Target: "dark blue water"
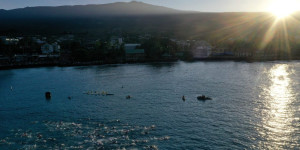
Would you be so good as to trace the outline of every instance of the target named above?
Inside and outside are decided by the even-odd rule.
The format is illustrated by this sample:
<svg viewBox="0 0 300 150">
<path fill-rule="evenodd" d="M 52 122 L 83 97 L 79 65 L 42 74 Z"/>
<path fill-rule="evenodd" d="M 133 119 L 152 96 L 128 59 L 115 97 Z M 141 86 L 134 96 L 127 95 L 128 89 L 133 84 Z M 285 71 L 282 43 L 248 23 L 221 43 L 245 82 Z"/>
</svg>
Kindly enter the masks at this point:
<svg viewBox="0 0 300 150">
<path fill-rule="evenodd" d="M 55 67 L 5 70 L 0 71 L 0 149 L 155 149 L 296 149 L 300 147 L 300 62 L 274 62 L 254 63 L 232 62 L 203 62 L 187 63 L 183 62 L 146 64 L 96 66 L 80 67 Z M 212 101 L 198 101 L 196 97 L 203 94 L 212 97 Z M 45 100 L 45 91 L 51 91 L 52 95 L 51 100 Z M 113 96 L 101 96 L 102 91 L 114 94 Z M 83 94 L 92 91 L 98 94 Z M 181 98 L 184 95 L 186 99 L 185 103 Z M 131 95 L 131 99 L 126 99 L 127 95 Z"/>
</svg>

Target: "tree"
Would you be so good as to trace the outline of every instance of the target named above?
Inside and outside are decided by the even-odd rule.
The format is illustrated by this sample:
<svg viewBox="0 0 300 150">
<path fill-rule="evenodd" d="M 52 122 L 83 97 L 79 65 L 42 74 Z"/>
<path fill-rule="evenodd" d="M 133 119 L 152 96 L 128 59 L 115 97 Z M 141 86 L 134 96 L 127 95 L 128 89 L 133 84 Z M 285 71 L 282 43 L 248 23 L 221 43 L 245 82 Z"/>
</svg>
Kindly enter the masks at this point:
<svg viewBox="0 0 300 150">
<path fill-rule="evenodd" d="M 2 39 L 0 39 L 0 55 L 3 55 L 4 51 L 4 41 L 3 43 Z"/>
<path fill-rule="evenodd" d="M 28 53 L 30 54 L 35 53 L 39 53 L 41 52 L 40 47 L 33 39 L 29 37 L 26 37 L 22 39 L 18 42 L 17 47 L 19 48 L 16 51 L 16 53 L 23 54 Z"/>
<path fill-rule="evenodd" d="M 179 51 L 179 46 L 174 42 L 167 38 L 163 38 L 153 37 L 155 38 L 151 38 L 145 41 L 144 42 L 141 46 L 141 48 L 145 49 L 146 56 L 149 58 L 156 59 L 161 58 L 162 55 L 166 53 L 171 55 L 175 55 L 175 53 Z"/>
</svg>

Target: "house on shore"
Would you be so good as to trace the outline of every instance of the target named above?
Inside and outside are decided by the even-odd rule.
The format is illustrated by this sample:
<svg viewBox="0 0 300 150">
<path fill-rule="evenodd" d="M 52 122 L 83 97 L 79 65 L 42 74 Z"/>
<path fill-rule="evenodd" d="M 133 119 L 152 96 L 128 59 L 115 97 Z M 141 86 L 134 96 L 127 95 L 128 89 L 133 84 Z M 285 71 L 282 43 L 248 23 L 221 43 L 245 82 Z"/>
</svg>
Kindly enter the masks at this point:
<svg viewBox="0 0 300 150">
<path fill-rule="evenodd" d="M 145 50 L 143 49 L 138 48 L 142 45 L 140 44 L 125 44 L 124 48 L 125 46 L 126 61 L 129 62 L 144 61 L 145 59 Z"/>
<path fill-rule="evenodd" d="M 192 47 L 191 51 L 193 55 L 193 58 L 196 59 L 203 59 L 209 57 L 211 55 L 212 47 L 208 42 L 204 41 L 197 41 L 199 42 L 195 42 L 195 43 Z"/>
</svg>

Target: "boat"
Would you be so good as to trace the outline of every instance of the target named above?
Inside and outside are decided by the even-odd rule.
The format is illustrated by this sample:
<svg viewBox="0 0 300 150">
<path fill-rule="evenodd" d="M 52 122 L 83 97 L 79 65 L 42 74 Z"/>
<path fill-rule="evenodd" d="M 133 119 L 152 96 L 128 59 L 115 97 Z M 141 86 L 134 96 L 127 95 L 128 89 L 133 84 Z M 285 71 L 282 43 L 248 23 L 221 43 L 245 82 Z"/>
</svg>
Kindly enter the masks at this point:
<svg viewBox="0 0 300 150">
<path fill-rule="evenodd" d="M 51 92 L 45 92 L 45 95 L 46 99 L 51 99 Z"/>
<path fill-rule="evenodd" d="M 204 95 L 200 96 L 198 96 L 197 99 L 200 100 L 212 100 L 212 98 L 208 97 L 207 97 Z"/>
</svg>

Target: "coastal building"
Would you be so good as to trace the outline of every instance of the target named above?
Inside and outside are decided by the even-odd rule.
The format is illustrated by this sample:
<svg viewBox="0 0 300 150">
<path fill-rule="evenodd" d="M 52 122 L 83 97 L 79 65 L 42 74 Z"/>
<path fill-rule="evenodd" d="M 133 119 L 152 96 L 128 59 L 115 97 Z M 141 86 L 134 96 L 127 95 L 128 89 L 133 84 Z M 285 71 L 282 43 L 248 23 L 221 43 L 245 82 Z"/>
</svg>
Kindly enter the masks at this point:
<svg viewBox="0 0 300 150">
<path fill-rule="evenodd" d="M 191 49 L 193 56 L 193 58 L 196 59 L 201 59 L 209 57 L 211 55 L 212 47 L 208 42 L 204 41 L 197 41 L 199 42 L 195 42 L 195 43 L 192 47 L 192 51 Z"/>
<path fill-rule="evenodd" d="M 142 45 L 140 44 L 125 44 L 124 48 L 125 46 L 126 60 L 126 61 L 133 62 L 137 61 L 141 61 L 145 60 L 145 50 L 143 49 L 138 48 Z"/>
<path fill-rule="evenodd" d="M 60 51 L 60 44 L 59 46 L 56 42 L 52 44 L 50 44 L 46 43 L 41 46 L 41 48 L 42 54 L 46 54 L 59 53 Z"/>
<path fill-rule="evenodd" d="M 176 58 L 182 59 L 183 57 L 184 59 L 184 52 L 182 51 L 178 52 L 175 53 Z"/>
<path fill-rule="evenodd" d="M 257 50 L 253 55 L 255 56 L 253 57 L 262 58 L 271 59 L 272 58 L 276 58 L 276 53 L 267 51 L 265 50 Z"/>
<path fill-rule="evenodd" d="M 53 49 L 54 53 L 59 53 L 61 48 L 59 44 L 56 42 L 52 44 Z"/>
<path fill-rule="evenodd" d="M 23 62 L 27 62 L 28 60 L 28 56 L 26 55 L 14 55 L 14 61 L 17 63 Z"/>
<path fill-rule="evenodd" d="M 57 37 L 57 41 L 69 41 L 74 40 L 75 36 L 71 34 L 67 34 L 62 36 L 58 38 Z"/>
<path fill-rule="evenodd" d="M 139 35 L 138 39 L 141 40 L 147 40 L 151 38 L 152 37 L 151 34 L 146 34 L 142 35 Z"/>
<path fill-rule="evenodd" d="M 110 45 L 112 49 L 118 48 L 117 49 L 121 48 L 121 46 L 123 43 L 123 38 L 117 37 L 112 37 L 110 41 Z"/>
<path fill-rule="evenodd" d="M 19 40 L 23 38 L 19 37 L 21 38 L 12 38 L 4 36 L 1 36 L 0 38 L 2 42 L 6 45 L 13 45 L 18 44 Z"/>
<path fill-rule="evenodd" d="M 53 47 L 51 44 L 45 43 L 47 44 L 43 44 L 41 47 L 42 54 L 50 54 L 54 52 Z"/>
<path fill-rule="evenodd" d="M 119 45 L 123 44 L 123 38 L 117 37 L 112 37 L 110 41 L 110 44 L 113 45 Z"/>
<path fill-rule="evenodd" d="M 162 56 L 163 59 L 171 59 L 172 57 L 173 56 L 169 53 L 164 53 Z"/>
<path fill-rule="evenodd" d="M 265 51 L 263 50 L 257 50 L 255 53 L 255 57 L 264 57 L 265 55 Z"/>
<path fill-rule="evenodd" d="M 90 41 L 82 43 L 83 47 L 87 50 L 93 50 L 95 47 L 97 41 Z"/>
<path fill-rule="evenodd" d="M 235 54 L 227 48 L 213 48 L 211 54 L 211 56 L 232 56 Z"/>
<path fill-rule="evenodd" d="M 248 57 L 252 56 L 252 54 L 251 50 L 247 49 L 240 49 L 236 51 L 235 52 L 235 56 L 238 57 Z"/>
<path fill-rule="evenodd" d="M 34 41 L 38 44 L 45 44 L 46 42 L 42 40 L 38 39 L 34 39 Z"/>
<path fill-rule="evenodd" d="M 184 41 L 186 40 L 181 40 L 171 39 L 171 41 L 176 42 L 176 44 L 180 46 L 181 47 L 189 47 L 190 45 L 190 44 L 189 40 Z"/>
</svg>

